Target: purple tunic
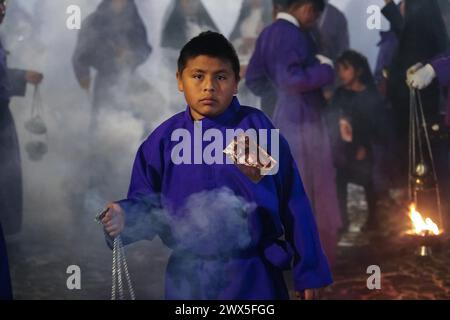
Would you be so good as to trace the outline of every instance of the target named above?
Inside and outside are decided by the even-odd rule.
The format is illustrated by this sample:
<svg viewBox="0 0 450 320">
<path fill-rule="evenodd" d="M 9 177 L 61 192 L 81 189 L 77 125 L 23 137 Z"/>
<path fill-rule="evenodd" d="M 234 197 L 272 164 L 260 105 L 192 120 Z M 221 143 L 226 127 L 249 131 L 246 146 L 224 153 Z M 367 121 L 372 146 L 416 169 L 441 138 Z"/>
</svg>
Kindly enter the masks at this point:
<svg viewBox="0 0 450 320">
<path fill-rule="evenodd" d="M 446 123 L 449 127 L 450 125 L 450 54 L 445 55 L 447 56 L 442 56 L 433 60 L 430 64 L 431 64 L 437 75 L 439 82 L 442 86 L 449 86 L 449 95 L 447 100 L 448 106 L 447 104 Z"/>
<path fill-rule="evenodd" d="M 213 119 L 206 118 L 199 122 L 193 122 L 189 109 L 172 117 L 155 130 L 139 149 L 133 169 L 128 198 L 120 202 L 126 213 L 126 226 L 121 236 L 125 244 L 144 239 L 153 239 L 157 234 L 167 246 L 174 250 L 168 262 L 166 277 L 166 299 L 288 299 L 289 295 L 283 278 L 283 270 L 289 269 L 293 257 L 293 276 L 295 290 L 328 286 L 332 281 L 328 263 L 321 246 L 310 204 L 286 140 L 280 136 L 279 169 L 277 174 L 265 177 L 258 183 L 254 183 L 233 164 L 186 164 L 176 165 L 170 158 L 176 144 L 171 138 L 173 130 L 183 128 L 194 136 L 194 127 L 201 124 L 203 130 L 216 129 L 225 135 L 225 129 L 273 129 L 272 124 L 262 112 L 254 108 L 242 106 L 236 98 L 223 114 Z M 236 207 L 246 208 L 247 215 L 236 215 Z M 269 142 L 267 149 L 272 150 Z"/>
<path fill-rule="evenodd" d="M 258 40 L 256 48 L 247 71 L 246 81 L 249 88 L 263 87 L 262 83 L 267 82 L 273 83 L 277 89 L 278 97 L 277 105 L 273 119 L 275 125 L 287 139 L 291 148 L 293 156 L 298 166 L 307 193 L 312 204 L 324 248 L 330 262 L 334 261 L 337 242 L 337 233 L 342 224 L 337 199 L 335 179 L 335 170 L 333 166 L 329 137 L 323 117 L 325 102 L 321 88 L 334 82 L 334 70 L 329 65 L 321 65 L 315 57 L 316 53 L 316 46 L 310 34 L 302 30 L 292 23 L 285 20 L 279 19 L 263 31 Z"/>
</svg>

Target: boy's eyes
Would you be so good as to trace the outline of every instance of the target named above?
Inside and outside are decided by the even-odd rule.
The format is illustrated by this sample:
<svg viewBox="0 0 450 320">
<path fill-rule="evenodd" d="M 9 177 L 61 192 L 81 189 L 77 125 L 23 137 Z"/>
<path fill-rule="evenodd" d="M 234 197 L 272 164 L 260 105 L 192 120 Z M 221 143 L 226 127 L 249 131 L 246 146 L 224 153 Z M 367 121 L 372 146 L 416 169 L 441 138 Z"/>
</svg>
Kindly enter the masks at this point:
<svg viewBox="0 0 450 320">
<path fill-rule="evenodd" d="M 203 74 L 194 74 L 193 77 L 194 79 L 201 80 L 205 77 L 204 76 Z M 217 74 L 216 79 L 222 81 L 227 79 L 228 78 L 224 75 L 218 75 Z"/>
</svg>

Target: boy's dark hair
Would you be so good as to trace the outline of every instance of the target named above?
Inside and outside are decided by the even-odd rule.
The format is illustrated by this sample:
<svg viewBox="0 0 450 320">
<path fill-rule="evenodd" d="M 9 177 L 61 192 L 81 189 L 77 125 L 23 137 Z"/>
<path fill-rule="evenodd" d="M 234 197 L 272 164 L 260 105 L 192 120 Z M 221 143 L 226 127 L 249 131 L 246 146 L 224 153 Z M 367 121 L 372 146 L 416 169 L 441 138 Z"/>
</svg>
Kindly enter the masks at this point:
<svg viewBox="0 0 450 320">
<path fill-rule="evenodd" d="M 375 86 L 375 81 L 368 62 L 367 58 L 359 52 L 352 50 L 346 50 L 337 60 L 337 65 L 348 65 L 353 67 L 356 72 L 360 72 L 359 76 L 359 80 L 365 85 L 369 87 Z"/>
<path fill-rule="evenodd" d="M 178 61 L 178 72 L 181 74 L 186 67 L 188 60 L 193 59 L 201 55 L 205 55 L 210 57 L 217 58 L 230 63 L 236 78 L 236 80 L 240 81 L 240 64 L 238 56 L 232 44 L 220 33 L 210 31 L 206 31 L 193 38 L 182 48 Z"/>
<path fill-rule="evenodd" d="M 284 10 L 288 9 L 288 1 L 290 0 L 272 0 L 272 4 L 274 8 L 277 8 L 281 10 Z"/>
<path fill-rule="evenodd" d="M 285 0 L 286 4 L 286 8 L 290 8 L 295 5 L 296 6 L 300 6 L 308 4 L 312 4 L 315 10 L 320 11 L 318 12 L 323 12 L 325 8 L 326 3 L 325 0 Z"/>
</svg>

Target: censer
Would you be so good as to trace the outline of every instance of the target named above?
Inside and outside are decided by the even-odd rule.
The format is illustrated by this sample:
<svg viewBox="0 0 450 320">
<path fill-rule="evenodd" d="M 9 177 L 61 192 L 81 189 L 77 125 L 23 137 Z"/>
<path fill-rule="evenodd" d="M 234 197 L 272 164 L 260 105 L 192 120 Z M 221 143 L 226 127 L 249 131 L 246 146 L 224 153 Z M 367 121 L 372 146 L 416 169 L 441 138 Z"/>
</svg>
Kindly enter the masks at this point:
<svg viewBox="0 0 450 320">
<path fill-rule="evenodd" d="M 134 290 L 129 272 L 123 244 L 120 234 L 114 238 L 113 245 L 112 270 L 112 283 L 111 300 L 126 300 L 124 286 L 124 277 L 128 288 L 129 296 L 130 300 L 136 300 Z M 96 216 L 95 221 L 101 225 L 101 221 L 105 216 L 108 213 L 109 209 L 106 209 Z"/>
<path fill-rule="evenodd" d="M 408 193 L 410 204 L 409 215 L 414 227 L 406 233 L 417 247 L 419 256 L 430 256 L 432 247 L 439 245 L 443 231 L 438 226 L 442 226 L 442 217 L 440 193 L 435 164 L 432 151 L 430 137 L 426 120 L 423 109 L 421 97 L 419 92 L 411 88 L 410 91 L 410 122 L 409 145 L 409 156 Z M 429 217 L 425 218 L 420 214 L 418 210 L 424 210 L 437 213 L 434 217 L 434 221 Z"/>
<path fill-rule="evenodd" d="M 25 149 L 27 152 L 30 160 L 35 161 L 40 161 L 44 155 L 48 152 L 48 148 L 47 143 L 48 139 L 47 132 L 47 128 L 45 123 L 42 117 L 43 111 L 42 101 L 38 85 L 35 85 L 34 92 L 31 110 L 31 116 L 29 120 L 25 122 L 25 128 L 28 132 L 34 135 L 29 137 L 32 139 L 25 145 Z M 34 136 L 39 136 L 45 136 L 45 140 L 39 139 L 35 139 Z"/>
</svg>

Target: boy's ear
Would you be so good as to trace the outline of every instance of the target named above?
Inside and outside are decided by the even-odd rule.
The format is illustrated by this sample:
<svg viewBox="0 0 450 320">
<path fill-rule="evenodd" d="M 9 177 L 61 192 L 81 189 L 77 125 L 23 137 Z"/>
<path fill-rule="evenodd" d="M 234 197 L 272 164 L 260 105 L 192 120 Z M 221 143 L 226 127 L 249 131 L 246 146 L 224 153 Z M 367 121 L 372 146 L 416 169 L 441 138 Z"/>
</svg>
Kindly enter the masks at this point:
<svg viewBox="0 0 450 320">
<path fill-rule="evenodd" d="M 234 91 L 234 95 L 237 95 L 238 93 L 239 84 L 242 79 L 241 77 L 237 78 L 236 77 L 236 81 Z"/>
<path fill-rule="evenodd" d="M 180 92 L 184 92 L 184 88 L 182 80 L 182 76 L 180 72 L 177 72 L 176 75 L 177 80 L 178 84 L 178 88 Z"/>
</svg>

